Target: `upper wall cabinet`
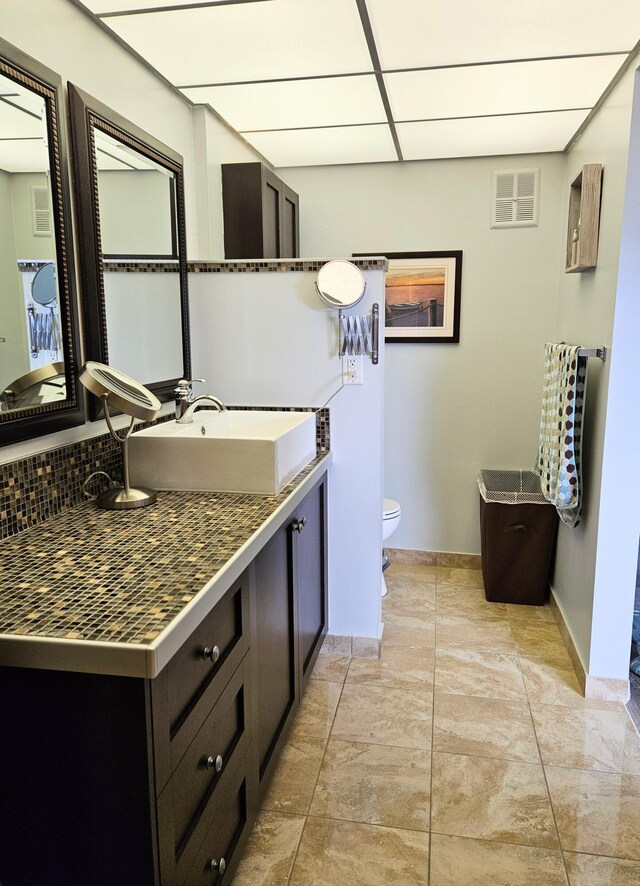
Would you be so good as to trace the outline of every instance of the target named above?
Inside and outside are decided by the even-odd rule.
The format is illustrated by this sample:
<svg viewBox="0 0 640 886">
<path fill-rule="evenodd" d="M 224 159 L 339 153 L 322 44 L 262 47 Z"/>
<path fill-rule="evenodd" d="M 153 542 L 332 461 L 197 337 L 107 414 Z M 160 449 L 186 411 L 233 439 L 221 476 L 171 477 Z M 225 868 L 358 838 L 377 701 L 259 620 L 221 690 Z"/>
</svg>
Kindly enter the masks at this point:
<svg viewBox="0 0 640 886">
<path fill-rule="evenodd" d="M 80 424 L 84 420 L 83 400 L 77 386 L 76 309 L 73 282 L 71 228 L 66 160 L 65 117 L 60 77 L 0 38 L 0 446 Z"/>
<path fill-rule="evenodd" d="M 603 168 L 602 164 L 588 164 L 583 167 L 571 185 L 569 204 L 565 272 L 570 273 L 581 272 L 596 267 L 597 261 Z"/>
<path fill-rule="evenodd" d="M 182 156 L 73 85 L 69 84 L 72 130 L 75 191 L 79 237 L 83 260 L 81 269 L 85 322 L 86 358 L 108 364 L 141 381 L 162 400 L 172 399 L 178 379 L 190 377 L 183 167 Z M 92 397 L 92 418 L 98 418 L 101 405 Z"/>
<path fill-rule="evenodd" d="M 272 172 L 259 162 L 222 165 L 225 258 L 229 259 L 276 258 L 294 258 L 300 256 L 299 229 L 299 199 L 297 194 Z"/>
</svg>

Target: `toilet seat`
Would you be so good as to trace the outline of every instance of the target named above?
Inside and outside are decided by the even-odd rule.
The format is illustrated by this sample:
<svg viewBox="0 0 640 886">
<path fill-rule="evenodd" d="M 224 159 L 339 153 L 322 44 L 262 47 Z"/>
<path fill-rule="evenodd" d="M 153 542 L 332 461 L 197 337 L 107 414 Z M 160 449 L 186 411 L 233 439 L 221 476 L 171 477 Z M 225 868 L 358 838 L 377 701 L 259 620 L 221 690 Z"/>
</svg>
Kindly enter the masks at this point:
<svg viewBox="0 0 640 886">
<path fill-rule="evenodd" d="M 383 498 L 383 520 L 388 520 L 396 518 L 400 514 L 401 508 L 399 503 L 391 499 Z"/>
</svg>

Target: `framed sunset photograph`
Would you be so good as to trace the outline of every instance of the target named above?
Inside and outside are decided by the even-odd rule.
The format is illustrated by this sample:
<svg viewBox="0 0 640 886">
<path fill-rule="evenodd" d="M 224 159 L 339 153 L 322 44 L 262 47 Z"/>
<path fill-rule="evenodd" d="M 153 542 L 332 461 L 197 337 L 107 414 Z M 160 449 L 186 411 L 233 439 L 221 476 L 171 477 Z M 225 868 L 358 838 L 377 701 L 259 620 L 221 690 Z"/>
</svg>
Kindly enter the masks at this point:
<svg viewBox="0 0 640 886">
<path fill-rule="evenodd" d="M 386 342 L 459 343 L 462 264 L 462 251 L 401 253 L 387 252 L 374 254 L 384 256 L 389 260 L 385 289 L 385 338 Z"/>
</svg>

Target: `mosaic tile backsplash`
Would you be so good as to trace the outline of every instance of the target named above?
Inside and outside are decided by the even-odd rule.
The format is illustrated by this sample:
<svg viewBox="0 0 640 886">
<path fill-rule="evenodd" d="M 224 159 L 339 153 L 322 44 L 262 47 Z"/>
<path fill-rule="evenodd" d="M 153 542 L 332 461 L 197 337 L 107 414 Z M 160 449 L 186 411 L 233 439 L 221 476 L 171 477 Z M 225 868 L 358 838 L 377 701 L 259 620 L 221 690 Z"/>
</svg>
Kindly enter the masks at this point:
<svg viewBox="0 0 640 886">
<path fill-rule="evenodd" d="M 83 484 L 94 471 L 104 471 L 116 480 L 120 481 L 122 468 L 120 447 L 108 433 L 0 466 L 0 539 L 6 539 L 40 523 L 57 514 L 84 501 Z M 330 449 L 329 408 L 316 410 L 316 437 L 318 454 Z M 315 411 L 311 408 L 297 407 L 232 407 L 228 408 L 294 411 Z M 106 488 L 106 479 L 100 478 L 91 484 L 90 491 L 94 494 Z M 136 426 L 137 431 L 152 423 L 142 423 Z M 156 421 L 170 420 L 172 415 L 162 417 Z"/>
<path fill-rule="evenodd" d="M 189 602 L 255 532 L 318 464 L 321 455 L 302 471 L 280 494 L 273 496 L 206 492 L 161 492 L 155 506 L 133 511 L 108 511 L 87 502 L 3 543 L 3 593 L 0 597 L 0 634 L 139 644 L 150 644 L 173 620 Z"/>
</svg>

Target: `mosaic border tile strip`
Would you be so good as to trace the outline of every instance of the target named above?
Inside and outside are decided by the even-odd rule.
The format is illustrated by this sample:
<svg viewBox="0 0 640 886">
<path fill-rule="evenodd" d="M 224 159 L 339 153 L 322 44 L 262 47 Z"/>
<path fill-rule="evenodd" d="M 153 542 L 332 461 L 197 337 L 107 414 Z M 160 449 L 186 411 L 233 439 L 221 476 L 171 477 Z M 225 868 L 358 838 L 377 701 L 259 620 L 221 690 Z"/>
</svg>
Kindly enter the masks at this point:
<svg viewBox="0 0 640 886">
<path fill-rule="evenodd" d="M 117 480 L 121 481 L 122 467 L 120 446 L 107 433 L 0 466 L 0 540 L 12 537 L 84 501 L 83 484 L 93 472 L 104 471 Z M 318 455 L 330 450 L 330 421 L 328 408 L 316 409 L 312 407 L 250 406 L 228 408 L 249 410 L 316 412 L 316 441 Z M 166 414 L 154 422 L 138 423 L 134 432 L 158 423 L 173 419 L 173 414 Z M 108 484 L 104 477 L 91 484 L 91 494 L 102 492 Z"/>
<path fill-rule="evenodd" d="M 127 261 L 107 260 L 102 262 L 103 272 L 146 273 L 179 273 L 180 268 L 177 260 L 172 262 L 168 261 Z"/>
<path fill-rule="evenodd" d="M 53 259 L 49 260 L 43 260 L 17 261 L 17 266 L 20 272 L 36 272 L 46 265 L 51 263 Z"/>
<path fill-rule="evenodd" d="M 104 511 L 87 502 L 3 544 L 3 592 L 0 598 L 0 634 L 139 644 L 147 644 L 155 639 L 315 468 L 324 455 L 316 458 L 277 496 L 224 493 L 162 492 L 155 506 L 134 511 Z"/>
<path fill-rule="evenodd" d="M 282 260 L 255 260 L 245 261 L 201 262 L 193 261 L 187 263 L 187 269 L 189 273 L 247 273 L 317 271 L 325 264 L 333 259 L 286 259 Z M 366 259 L 351 258 L 347 259 L 362 270 L 388 270 L 388 260 L 382 257 Z"/>
</svg>

